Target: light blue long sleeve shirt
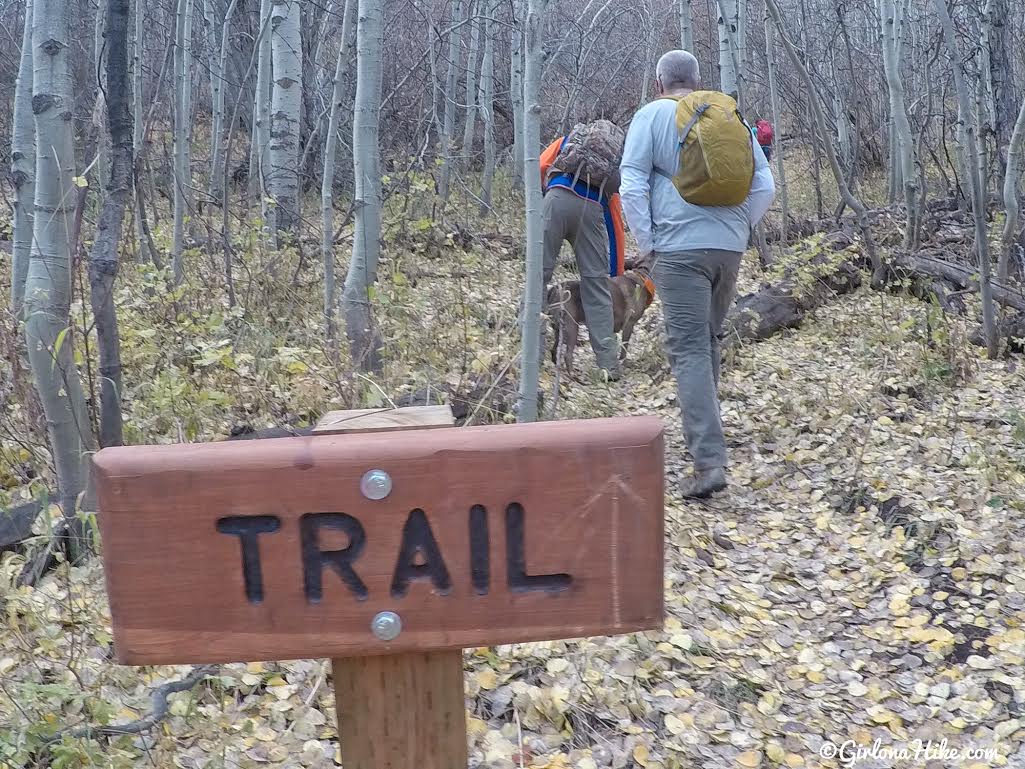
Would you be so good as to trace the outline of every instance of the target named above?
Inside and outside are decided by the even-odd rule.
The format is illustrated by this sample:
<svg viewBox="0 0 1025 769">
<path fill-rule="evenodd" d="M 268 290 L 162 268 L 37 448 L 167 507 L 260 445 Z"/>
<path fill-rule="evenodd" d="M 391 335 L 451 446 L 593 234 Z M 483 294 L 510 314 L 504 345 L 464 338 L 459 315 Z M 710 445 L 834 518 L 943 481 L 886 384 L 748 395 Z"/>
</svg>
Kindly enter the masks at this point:
<svg viewBox="0 0 1025 769">
<path fill-rule="evenodd" d="M 774 179 L 763 152 L 752 135 L 752 146 L 755 168 L 751 190 L 746 200 L 740 205 L 731 207 L 710 207 L 696 206 L 684 201 L 670 179 L 653 171 L 655 167 L 674 173 L 679 163 L 679 138 L 675 123 L 676 100 L 658 99 L 647 104 L 635 114 L 627 133 L 622 161 L 620 194 L 624 216 L 642 256 L 655 252 L 668 252 L 699 249 L 718 249 L 739 252 L 746 251 L 751 228 L 758 223 L 770 207 L 775 195 Z"/>
</svg>

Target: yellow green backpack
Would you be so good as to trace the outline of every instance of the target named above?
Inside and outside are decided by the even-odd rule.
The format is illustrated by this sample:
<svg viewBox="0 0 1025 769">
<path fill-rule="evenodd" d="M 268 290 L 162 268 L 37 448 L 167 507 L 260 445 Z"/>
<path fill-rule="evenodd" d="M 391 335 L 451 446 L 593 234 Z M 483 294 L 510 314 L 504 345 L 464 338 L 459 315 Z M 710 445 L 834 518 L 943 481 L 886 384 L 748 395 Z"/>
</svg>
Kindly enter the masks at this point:
<svg viewBox="0 0 1025 769">
<path fill-rule="evenodd" d="M 754 171 L 754 163 L 751 130 L 742 117 L 734 99 L 723 93 L 715 91 L 695 91 L 683 97 L 666 96 L 677 102 L 676 125 L 679 136 L 679 166 L 672 174 L 656 167 L 655 171 L 671 181 L 685 201 L 698 206 L 733 206 L 741 204 L 750 192 Z"/>
</svg>

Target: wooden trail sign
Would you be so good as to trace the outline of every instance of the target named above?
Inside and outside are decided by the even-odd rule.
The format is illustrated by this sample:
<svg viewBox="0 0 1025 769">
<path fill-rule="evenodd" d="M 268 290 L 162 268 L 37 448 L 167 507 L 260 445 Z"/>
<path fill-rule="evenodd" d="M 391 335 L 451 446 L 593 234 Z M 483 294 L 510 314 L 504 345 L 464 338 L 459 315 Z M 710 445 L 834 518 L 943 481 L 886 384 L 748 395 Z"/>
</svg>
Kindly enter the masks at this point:
<svg viewBox="0 0 1025 769">
<path fill-rule="evenodd" d="M 174 664 L 332 657 L 345 769 L 466 766 L 461 648 L 620 633 L 660 627 L 663 616 L 663 443 L 661 419 L 638 417 L 400 432 L 410 427 L 451 426 L 451 412 L 432 407 L 379 413 L 337 412 L 324 417 L 313 436 L 245 442 L 108 448 L 94 457 L 107 584 L 118 661 L 125 664 Z"/>
</svg>

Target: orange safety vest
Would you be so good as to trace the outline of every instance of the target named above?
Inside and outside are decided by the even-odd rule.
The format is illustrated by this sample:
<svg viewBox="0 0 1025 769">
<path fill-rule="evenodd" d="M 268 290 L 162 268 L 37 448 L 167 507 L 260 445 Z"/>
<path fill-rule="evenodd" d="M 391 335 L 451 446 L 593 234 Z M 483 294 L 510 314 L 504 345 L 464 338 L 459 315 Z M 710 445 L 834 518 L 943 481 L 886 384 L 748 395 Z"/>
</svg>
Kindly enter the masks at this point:
<svg viewBox="0 0 1025 769">
<path fill-rule="evenodd" d="M 548 180 L 548 173 L 558 154 L 566 137 L 559 137 L 541 153 L 540 160 L 541 183 L 545 190 L 556 187 L 569 189 L 581 197 L 594 200 L 602 205 L 606 227 L 609 239 L 609 277 L 621 275 L 624 270 L 625 240 L 625 230 L 619 193 L 614 193 L 605 200 L 599 199 L 596 191 L 579 181 L 574 185 L 568 175 L 556 176 Z"/>
</svg>

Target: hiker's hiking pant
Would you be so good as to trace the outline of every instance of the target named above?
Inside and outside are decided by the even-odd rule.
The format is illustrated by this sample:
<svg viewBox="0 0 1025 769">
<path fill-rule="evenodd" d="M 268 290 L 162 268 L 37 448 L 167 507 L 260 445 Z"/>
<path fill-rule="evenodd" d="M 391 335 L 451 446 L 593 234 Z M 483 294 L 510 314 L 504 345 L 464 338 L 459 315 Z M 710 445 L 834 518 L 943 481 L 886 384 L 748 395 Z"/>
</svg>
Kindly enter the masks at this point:
<svg viewBox="0 0 1025 769">
<path fill-rule="evenodd" d="M 721 361 L 720 335 L 726 314 L 733 301 L 742 255 L 738 252 L 704 249 L 672 252 L 655 252 L 653 259 L 653 276 L 663 308 L 669 361 L 677 382 L 684 436 L 697 471 L 726 466 L 727 458 L 717 393 Z"/>
<path fill-rule="evenodd" d="M 602 206 L 599 202 L 585 199 L 564 188 L 552 187 L 545 194 L 543 200 L 544 241 L 543 258 L 545 288 L 551 283 L 563 241 L 569 241 L 573 248 L 580 277 L 580 297 L 590 342 L 599 367 L 608 371 L 618 370 L 618 341 L 614 331 L 613 303 L 608 283 L 609 244 Z"/>
</svg>

